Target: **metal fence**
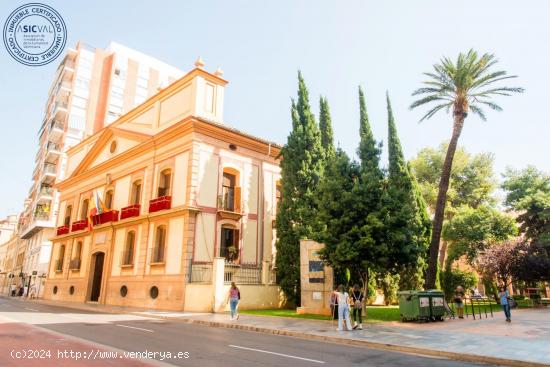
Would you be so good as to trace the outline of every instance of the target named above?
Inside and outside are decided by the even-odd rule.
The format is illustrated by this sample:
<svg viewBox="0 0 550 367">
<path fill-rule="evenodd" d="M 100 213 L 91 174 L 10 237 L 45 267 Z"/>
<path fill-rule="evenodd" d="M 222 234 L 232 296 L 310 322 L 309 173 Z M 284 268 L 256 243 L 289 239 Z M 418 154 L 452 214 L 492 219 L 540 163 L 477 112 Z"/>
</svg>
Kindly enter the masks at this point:
<svg viewBox="0 0 550 367">
<path fill-rule="evenodd" d="M 212 264 L 191 264 L 191 276 L 190 283 L 212 283 Z"/>
<path fill-rule="evenodd" d="M 233 282 L 240 284 L 261 284 L 261 267 L 254 265 L 239 265 L 230 263 L 226 263 L 224 271 L 224 282 L 227 284 Z"/>
</svg>

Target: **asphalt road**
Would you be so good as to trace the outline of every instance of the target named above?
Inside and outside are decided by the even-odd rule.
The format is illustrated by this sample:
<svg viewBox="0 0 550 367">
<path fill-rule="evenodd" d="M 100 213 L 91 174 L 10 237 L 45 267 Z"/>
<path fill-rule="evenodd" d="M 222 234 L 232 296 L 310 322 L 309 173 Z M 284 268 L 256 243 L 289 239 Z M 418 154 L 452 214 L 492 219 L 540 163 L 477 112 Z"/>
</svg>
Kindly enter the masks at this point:
<svg viewBox="0 0 550 367">
<path fill-rule="evenodd" d="M 46 347 L 59 350 L 74 348 L 70 341 L 79 341 L 81 349 L 93 354 L 95 350 L 108 351 L 149 353 L 158 352 L 154 360 L 159 361 L 170 352 L 172 358 L 165 358 L 159 363 L 151 359 L 145 360 L 158 365 L 199 366 L 237 366 L 241 367 L 256 366 L 355 366 L 404 366 L 408 367 L 423 366 L 476 366 L 474 364 L 388 351 L 323 342 L 223 328 L 219 328 L 129 315 L 108 314 L 82 311 L 61 307 L 21 301 L 0 297 L 0 366 L 14 365 L 45 366 L 43 362 L 36 360 L 26 364 L 15 363 L 9 355 L 14 346 L 14 330 L 25 330 L 25 337 L 17 337 L 26 341 L 29 349 L 37 344 L 33 337 L 43 343 L 51 342 Z M 128 358 L 133 356 L 119 354 L 110 361 L 108 365 L 127 366 L 140 360 Z M 99 365 L 86 361 L 74 361 L 70 359 L 63 360 L 63 366 Z M 52 337 L 44 336 L 43 332 L 53 332 Z M 53 336 L 61 337 L 62 341 L 56 340 Z"/>
</svg>

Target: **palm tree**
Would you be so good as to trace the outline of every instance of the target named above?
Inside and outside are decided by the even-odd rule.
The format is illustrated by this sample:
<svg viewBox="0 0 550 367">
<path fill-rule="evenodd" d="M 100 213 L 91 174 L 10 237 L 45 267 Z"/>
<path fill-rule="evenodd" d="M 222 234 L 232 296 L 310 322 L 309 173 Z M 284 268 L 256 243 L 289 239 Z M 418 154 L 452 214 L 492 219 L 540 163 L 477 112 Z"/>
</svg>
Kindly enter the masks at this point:
<svg viewBox="0 0 550 367">
<path fill-rule="evenodd" d="M 447 151 L 441 175 L 433 222 L 432 235 L 429 251 L 429 259 L 425 285 L 426 289 L 435 288 L 439 248 L 445 209 L 446 198 L 454 155 L 464 122 L 470 111 L 478 116 L 483 120 L 487 120 L 482 107 L 488 107 L 499 112 L 503 109 L 491 100 L 493 96 L 508 96 L 514 93 L 522 93 L 525 89 L 516 87 L 496 87 L 494 83 L 517 77 L 507 75 L 506 71 L 492 71 L 491 69 L 497 62 L 494 55 L 485 53 L 480 58 L 477 52 L 471 49 L 466 54 L 460 53 L 455 62 L 448 58 L 441 59 L 439 64 L 433 66 L 434 72 L 423 73 L 430 79 L 423 82 L 425 86 L 416 90 L 412 95 L 421 97 L 410 105 L 410 109 L 425 105 L 435 103 L 420 121 L 429 119 L 441 110 L 452 111 L 453 115 L 453 133 Z"/>
</svg>

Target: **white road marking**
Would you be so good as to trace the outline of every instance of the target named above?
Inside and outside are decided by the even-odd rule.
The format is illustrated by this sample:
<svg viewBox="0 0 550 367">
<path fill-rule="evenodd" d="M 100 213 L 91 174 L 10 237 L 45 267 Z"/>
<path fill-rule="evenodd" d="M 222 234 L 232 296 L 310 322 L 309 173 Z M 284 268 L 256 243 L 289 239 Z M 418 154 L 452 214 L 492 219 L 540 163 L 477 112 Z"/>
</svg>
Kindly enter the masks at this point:
<svg viewBox="0 0 550 367">
<path fill-rule="evenodd" d="M 265 353 L 268 354 L 276 355 L 284 357 L 290 358 L 307 361 L 322 364 L 326 363 L 323 361 L 306 358 L 295 356 L 279 353 L 264 350 L 234 345 L 227 345 L 230 347 L 247 350 Z"/>
<path fill-rule="evenodd" d="M 118 324 L 116 324 L 116 326 L 128 328 L 139 330 L 145 331 L 148 332 L 153 332 L 155 331 L 147 329 L 136 327 L 130 326 Z"/>
<path fill-rule="evenodd" d="M 26 310 L 38 312 L 40 310 L 29 308 L 25 308 L 27 307 L 23 308 Z"/>
</svg>

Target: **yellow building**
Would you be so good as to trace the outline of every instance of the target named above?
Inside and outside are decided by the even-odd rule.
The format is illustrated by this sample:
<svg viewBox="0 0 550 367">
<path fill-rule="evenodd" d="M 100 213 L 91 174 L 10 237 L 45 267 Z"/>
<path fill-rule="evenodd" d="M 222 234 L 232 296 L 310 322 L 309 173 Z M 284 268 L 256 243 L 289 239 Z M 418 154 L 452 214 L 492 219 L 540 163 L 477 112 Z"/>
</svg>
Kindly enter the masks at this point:
<svg viewBox="0 0 550 367">
<path fill-rule="evenodd" d="M 44 295 L 46 299 L 191 311 L 218 311 L 224 309 L 229 282 L 234 281 L 241 287 L 241 308 L 258 308 L 277 307 L 280 302 L 280 292 L 273 275 L 274 243 L 274 223 L 280 173 L 278 158 L 280 147 L 273 143 L 242 133 L 222 123 L 225 81 L 220 70 L 213 74 L 205 71 L 201 59 L 195 63 L 196 68 L 111 124 L 69 150 L 64 180 L 56 184 L 61 194 L 56 236 L 52 239 L 53 247 Z M 99 197 L 109 209 L 92 217 Z"/>
</svg>

